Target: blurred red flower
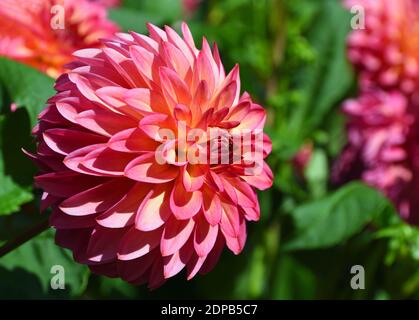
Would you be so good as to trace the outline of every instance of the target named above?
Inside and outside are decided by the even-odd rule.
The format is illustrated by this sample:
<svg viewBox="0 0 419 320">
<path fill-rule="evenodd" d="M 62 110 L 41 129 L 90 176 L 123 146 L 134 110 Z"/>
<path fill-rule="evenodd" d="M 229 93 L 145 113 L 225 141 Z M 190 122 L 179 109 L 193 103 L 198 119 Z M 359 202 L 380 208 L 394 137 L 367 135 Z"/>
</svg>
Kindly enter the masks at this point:
<svg viewBox="0 0 419 320">
<path fill-rule="evenodd" d="M 97 47 L 101 45 L 98 39 L 111 37 L 119 29 L 116 25 L 108 20 L 106 9 L 102 6 L 86 0 L 2 0 L 0 4 L 0 56 L 4 56 L 32 66 L 52 77 L 57 77 L 64 69 L 64 65 L 72 60 L 72 53 L 76 50 L 84 48 Z"/>
</svg>

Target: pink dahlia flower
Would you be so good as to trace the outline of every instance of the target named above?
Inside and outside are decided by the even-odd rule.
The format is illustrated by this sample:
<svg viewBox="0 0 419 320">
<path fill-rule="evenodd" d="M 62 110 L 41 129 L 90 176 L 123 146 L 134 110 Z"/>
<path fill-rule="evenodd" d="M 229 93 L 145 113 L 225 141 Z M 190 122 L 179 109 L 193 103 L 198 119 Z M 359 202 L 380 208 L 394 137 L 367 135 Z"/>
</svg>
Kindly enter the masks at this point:
<svg viewBox="0 0 419 320">
<path fill-rule="evenodd" d="M 42 208 L 52 207 L 50 224 L 57 229 L 56 243 L 72 250 L 76 261 L 88 265 L 93 272 L 123 279 L 131 283 L 147 283 L 153 289 L 186 267 L 188 280 L 198 272 L 205 273 L 215 265 L 225 245 L 235 254 L 242 252 L 246 239 L 246 222 L 259 220 L 260 211 L 255 189 L 266 189 L 272 185 L 272 173 L 263 159 L 271 152 L 270 139 L 261 133 L 266 119 L 265 109 L 253 102 L 247 92 L 240 96 L 240 82 L 238 65 L 226 76 L 216 45 L 212 50 L 204 38 L 201 50 L 197 49 L 186 23 L 182 25 L 183 38 L 169 27 L 162 29 L 149 24 L 150 37 L 135 33 L 120 33 L 109 40 L 103 40 L 103 49 L 85 49 L 74 53 L 76 60 L 68 67 L 72 70 L 58 78 L 56 85 L 57 94 L 50 99 L 34 130 L 38 143 L 37 154 L 31 155 L 43 171 L 35 179 L 37 186 L 43 189 Z M 251 138 L 239 137 L 241 132 L 250 132 Z"/>
<path fill-rule="evenodd" d="M 4 56 L 32 66 L 53 77 L 57 77 L 64 69 L 64 65 L 72 60 L 72 54 L 75 50 L 100 46 L 99 38 L 111 37 L 119 28 L 107 19 L 107 13 L 105 8 L 98 4 L 92 3 L 87 0 L 0 0 L 0 56 Z"/>
<path fill-rule="evenodd" d="M 353 31 L 348 38 L 348 55 L 350 60 L 356 67 L 360 74 L 360 81 L 362 89 L 380 88 L 386 90 L 397 90 L 409 95 L 419 88 L 419 2 L 415 0 L 346 0 L 345 5 L 349 8 L 356 6 L 364 8 L 365 29 L 358 29 Z"/>
<path fill-rule="evenodd" d="M 334 169 L 334 180 L 338 183 L 343 183 L 352 179 L 361 179 L 372 186 L 381 190 L 394 202 L 402 217 L 411 223 L 419 223 L 419 202 L 416 192 L 419 181 L 419 164 L 417 160 L 419 153 L 418 135 L 419 131 L 414 115 L 408 111 L 408 101 L 405 96 L 397 92 L 388 93 L 382 92 L 364 93 L 359 99 L 347 101 L 344 105 L 344 111 L 348 117 L 348 144 L 336 165 Z"/>
</svg>

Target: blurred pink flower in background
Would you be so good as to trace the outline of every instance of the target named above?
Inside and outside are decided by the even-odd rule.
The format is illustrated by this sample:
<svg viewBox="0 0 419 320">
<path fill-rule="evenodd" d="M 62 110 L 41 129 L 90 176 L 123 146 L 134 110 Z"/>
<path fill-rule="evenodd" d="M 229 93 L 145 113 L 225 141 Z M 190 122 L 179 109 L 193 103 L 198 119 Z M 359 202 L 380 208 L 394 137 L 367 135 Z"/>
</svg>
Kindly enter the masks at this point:
<svg viewBox="0 0 419 320">
<path fill-rule="evenodd" d="M 350 8 L 356 5 L 364 7 L 365 29 L 353 30 L 348 39 L 348 54 L 350 61 L 358 68 L 360 79 L 360 87 L 364 90 L 376 88 L 389 89 L 396 89 L 406 94 L 410 94 L 419 89 L 419 1 L 415 0 L 346 0 L 345 5 Z"/>
<path fill-rule="evenodd" d="M 148 283 L 150 288 L 157 287 L 186 267 L 188 280 L 196 274 L 208 272 L 216 263 L 225 245 L 235 254 L 242 252 L 246 239 L 246 221 L 257 221 L 261 215 L 255 189 L 266 189 L 272 185 L 272 172 L 263 160 L 257 173 L 248 172 L 244 154 L 238 163 L 218 164 L 194 164 L 189 161 L 181 162 L 178 153 L 169 151 L 163 154 L 167 162 L 163 164 L 156 163 L 156 150 L 160 145 L 165 150 L 180 143 L 180 135 L 163 140 L 159 128 L 178 132 L 178 121 L 185 121 L 187 130 L 219 128 L 228 134 L 234 130 L 262 130 L 266 119 L 265 109 L 253 102 L 247 93 L 240 95 L 240 81 L 238 65 L 226 76 L 216 45 L 212 50 L 204 38 L 201 50 L 197 49 L 186 23 L 182 25 L 183 38 L 169 27 L 162 29 L 149 24 L 150 37 L 135 33 L 120 33 L 111 39 L 103 41 L 104 49 L 86 49 L 75 52 L 76 61 L 69 66 L 70 72 L 59 77 L 56 83 L 57 94 L 50 99 L 34 131 L 38 141 L 37 153 L 31 156 L 43 171 L 35 179 L 37 186 L 44 190 L 42 208 L 52 207 L 51 225 L 57 229 L 56 243 L 72 250 L 77 261 L 89 265 L 92 271 L 113 277 L 118 277 L 135 284 Z M 266 134 L 263 138 L 263 158 L 271 152 L 271 143 Z M 195 144 L 184 146 L 186 151 Z"/>
<path fill-rule="evenodd" d="M 334 180 L 338 183 L 344 183 L 353 179 L 360 179 L 384 192 L 395 204 L 402 217 L 412 223 L 417 223 L 419 216 L 419 203 L 416 193 L 419 186 L 419 157 L 418 123 L 415 116 L 408 112 L 408 101 L 405 96 L 397 92 L 388 93 L 376 91 L 362 94 L 359 98 L 347 101 L 344 105 L 343 109 L 348 118 L 348 144 L 334 168 Z"/>
<path fill-rule="evenodd" d="M 73 51 L 84 48 L 100 46 L 99 38 L 110 38 L 118 29 L 116 25 L 108 20 L 106 10 L 103 6 L 83 0 L 0 0 L 0 56 L 4 56 L 32 66 L 52 77 L 57 77 L 64 69 L 65 64 L 71 61 Z M 56 5 L 64 5 L 64 18 L 59 17 L 59 11 L 50 10 Z M 52 23 L 63 21 L 63 29 L 52 28 Z"/>
<path fill-rule="evenodd" d="M 304 176 L 304 171 L 311 159 L 313 151 L 313 143 L 309 142 L 307 142 L 301 147 L 293 158 L 292 161 L 294 167 L 298 175 L 302 177 Z"/>
<path fill-rule="evenodd" d="M 419 87 L 419 1 L 413 0 L 394 1 L 390 0 L 346 0 L 345 5 L 349 8 L 355 5 L 362 6 L 365 11 L 365 29 L 354 30 L 350 33 L 348 41 L 348 57 L 355 66 L 359 74 L 360 97 L 344 103 L 343 109 L 348 118 L 348 143 L 342 154 L 336 163 L 333 172 L 333 181 L 340 184 L 353 179 L 360 179 L 384 192 L 394 203 L 402 218 L 413 224 L 419 224 L 419 199 L 416 195 L 419 185 L 419 102 L 417 94 Z"/>
<path fill-rule="evenodd" d="M 191 15 L 197 11 L 199 7 L 203 0 L 182 0 L 182 2 L 183 8 L 185 13 Z"/>
</svg>

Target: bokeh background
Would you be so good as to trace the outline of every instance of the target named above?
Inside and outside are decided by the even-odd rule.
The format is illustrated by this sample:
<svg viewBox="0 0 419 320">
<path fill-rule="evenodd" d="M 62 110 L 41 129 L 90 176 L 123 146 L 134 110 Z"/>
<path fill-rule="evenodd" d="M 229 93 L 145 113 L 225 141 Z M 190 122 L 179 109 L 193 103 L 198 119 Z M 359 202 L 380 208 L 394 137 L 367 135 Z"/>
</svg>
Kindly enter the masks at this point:
<svg viewBox="0 0 419 320">
<path fill-rule="evenodd" d="M 93 275 L 85 267 L 74 262 L 69 252 L 56 246 L 53 239 L 53 229 L 43 232 L 0 259 L 0 298 L 155 299 L 159 298 L 252 299 L 388 299 L 419 298 L 419 229 L 403 222 L 391 204 L 380 192 L 357 181 L 338 186 L 331 183 L 332 168 L 346 142 L 345 117 L 341 111 L 342 101 L 357 95 L 357 76 L 347 58 L 346 42 L 350 28 L 351 15 L 338 0 L 207 0 L 197 1 L 165 0 L 124 0 L 119 6 L 109 9 L 109 17 L 124 29 L 146 34 L 145 23 L 149 21 L 160 26 L 167 24 L 179 30 L 181 21 L 188 22 L 197 44 L 204 35 L 211 42 L 217 42 L 225 68 L 229 70 L 239 62 L 242 85 L 268 112 L 267 131 L 273 142 L 273 151 L 268 160 L 275 175 L 275 184 L 270 190 L 259 193 L 262 214 L 260 222 L 249 224 L 247 246 L 238 257 L 225 250 L 218 264 L 211 273 L 187 281 L 183 275 L 176 276 L 160 288 L 151 292 L 145 287 L 135 287 L 122 281 Z M 46 99 L 53 94 L 53 80 L 27 67 L 12 65 L 2 58 L 0 65 L 0 245 L 36 233 L 44 224 L 45 216 L 38 214 L 39 191 L 32 191 L 32 177 L 36 170 L 32 163 L 22 155 L 21 146 L 33 151 L 34 143 L 30 131 Z M 64 265 L 66 278 L 66 290 L 50 290 L 51 265 Z M 365 269 L 365 290 L 352 290 L 350 268 L 361 264 Z M 8 108 L 13 101 L 20 107 L 14 113 Z"/>
</svg>

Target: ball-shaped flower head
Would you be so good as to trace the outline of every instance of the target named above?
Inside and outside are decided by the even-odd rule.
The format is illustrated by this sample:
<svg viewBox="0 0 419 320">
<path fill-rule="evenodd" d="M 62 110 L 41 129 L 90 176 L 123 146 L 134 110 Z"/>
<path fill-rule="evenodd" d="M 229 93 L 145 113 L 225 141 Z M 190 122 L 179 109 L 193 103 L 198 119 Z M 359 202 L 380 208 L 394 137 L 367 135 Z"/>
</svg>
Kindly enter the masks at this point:
<svg viewBox="0 0 419 320">
<path fill-rule="evenodd" d="M 384 92 L 374 91 L 361 94 L 359 98 L 346 101 L 343 108 L 348 118 L 348 144 L 336 164 L 333 173 L 335 182 L 344 183 L 352 179 L 361 179 L 370 185 L 380 190 L 392 200 L 403 218 L 409 222 L 415 224 L 419 223 L 419 203 L 416 193 L 419 177 L 419 164 L 416 159 L 419 152 L 418 140 L 419 136 L 418 124 L 414 115 L 408 112 L 408 99 L 399 92 Z"/>
<path fill-rule="evenodd" d="M 357 29 L 352 31 L 348 39 L 348 55 L 350 60 L 356 67 L 360 74 L 360 86 L 364 90 L 377 88 L 387 90 L 397 90 L 409 95 L 417 91 L 419 87 L 419 2 L 415 0 L 346 0 L 345 4 L 347 8 L 362 9 L 365 25 L 358 25 Z"/>
<path fill-rule="evenodd" d="M 216 45 L 212 50 L 204 38 L 201 50 L 197 49 L 187 24 L 182 25 L 183 38 L 170 27 L 161 28 L 148 24 L 150 37 L 135 33 L 119 33 L 109 40 L 103 40 L 103 49 L 87 49 L 75 52 L 76 60 L 70 64 L 71 71 L 59 77 L 56 83 L 57 94 L 50 99 L 34 130 L 38 143 L 37 153 L 32 156 L 43 171 L 36 178 L 36 184 L 44 190 L 42 208 L 52 207 L 50 223 L 56 230 L 56 243 L 73 251 L 75 260 L 88 265 L 94 272 L 123 279 L 132 283 L 147 283 L 153 289 L 186 267 L 188 280 L 198 272 L 205 273 L 215 265 L 225 245 L 235 254 L 242 252 L 246 239 L 246 222 L 259 220 L 260 210 L 255 189 L 266 189 L 272 185 L 272 172 L 263 160 L 271 151 L 270 139 L 262 132 L 266 117 L 265 109 L 253 102 L 247 93 L 240 95 L 240 82 L 238 65 L 226 76 Z"/>
<path fill-rule="evenodd" d="M 32 66 L 54 78 L 64 71 L 64 65 L 72 60 L 72 53 L 79 49 L 97 47 L 101 45 L 99 39 L 111 37 L 114 33 L 118 31 L 118 27 L 107 18 L 106 8 L 99 4 L 93 3 L 87 0 L 0 0 L 0 56 L 4 56 Z"/>
</svg>

